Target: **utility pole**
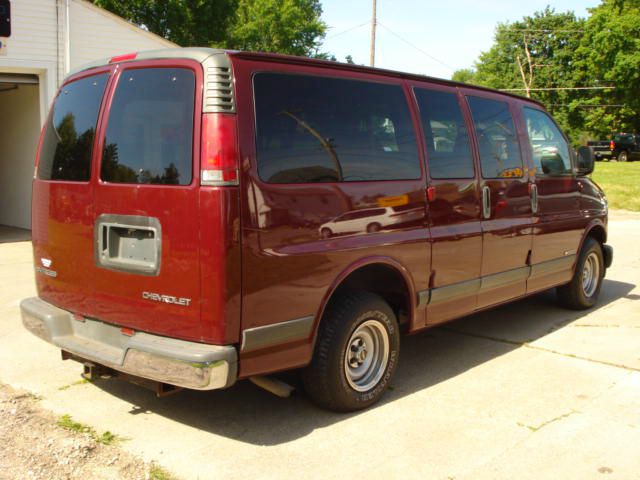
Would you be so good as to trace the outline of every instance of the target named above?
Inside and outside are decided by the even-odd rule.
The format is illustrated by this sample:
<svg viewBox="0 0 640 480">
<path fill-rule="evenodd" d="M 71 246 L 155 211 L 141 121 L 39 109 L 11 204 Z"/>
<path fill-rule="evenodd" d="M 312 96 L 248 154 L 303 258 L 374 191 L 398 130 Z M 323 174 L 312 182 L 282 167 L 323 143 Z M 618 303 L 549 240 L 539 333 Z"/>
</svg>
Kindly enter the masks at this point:
<svg viewBox="0 0 640 480">
<path fill-rule="evenodd" d="M 373 2 L 372 16 L 371 27 L 371 33 L 370 56 L 370 66 L 373 67 L 375 66 L 375 51 L 376 29 L 377 24 L 376 13 L 376 0 L 372 0 Z"/>
</svg>

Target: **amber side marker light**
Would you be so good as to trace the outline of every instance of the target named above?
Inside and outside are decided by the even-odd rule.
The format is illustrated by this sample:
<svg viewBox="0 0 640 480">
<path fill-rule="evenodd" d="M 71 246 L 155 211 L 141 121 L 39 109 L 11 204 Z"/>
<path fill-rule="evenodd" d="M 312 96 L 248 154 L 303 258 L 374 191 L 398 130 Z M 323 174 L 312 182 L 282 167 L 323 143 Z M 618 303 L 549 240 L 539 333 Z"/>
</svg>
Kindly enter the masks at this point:
<svg viewBox="0 0 640 480">
<path fill-rule="evenodd" d="M 132 337 L 135 333 L 135 332 L 133 329 L 124 327 L 122 328 L 121 329 L 121 333 L 124 335 Z"/>
</svg>

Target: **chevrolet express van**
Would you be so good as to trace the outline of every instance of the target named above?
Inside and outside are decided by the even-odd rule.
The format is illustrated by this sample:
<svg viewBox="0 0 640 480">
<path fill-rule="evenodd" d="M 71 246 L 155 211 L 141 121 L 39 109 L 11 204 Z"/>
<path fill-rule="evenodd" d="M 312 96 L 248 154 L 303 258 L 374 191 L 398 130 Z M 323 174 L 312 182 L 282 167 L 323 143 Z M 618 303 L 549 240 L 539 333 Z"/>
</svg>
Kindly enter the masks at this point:
<svg viewBox="0 0 640 480">
<path fill-rule="evenodd" d="M 350 65 L 270 54 L 188 48 L 130 54 L 93 64 L 71 74 L 60 88 L 41 136 L 33 188 L 33 245 L 38 297 L 24 300 L 21 307 L 25 328 L 61 349 L 64 357 L 132 379 L 201 390 L 227 388 L 237 380 L 300 369 L 307 394 L 321 406 L 342 412 L 374 404 L 387 388 L 400 358 L 400 336 L 555 287 L 563 304 L 580 309 L 594 306 L 613 254 L 607 240 L 607 202 L 601 189 L 586 176 L 593 168 L 592 158 L 576 156 L 562 132 L 541 105 L 528 99 L 439 79 Z M 344 217 L 351 218 L 352 228 L 335 227 Z"/>
</svg>

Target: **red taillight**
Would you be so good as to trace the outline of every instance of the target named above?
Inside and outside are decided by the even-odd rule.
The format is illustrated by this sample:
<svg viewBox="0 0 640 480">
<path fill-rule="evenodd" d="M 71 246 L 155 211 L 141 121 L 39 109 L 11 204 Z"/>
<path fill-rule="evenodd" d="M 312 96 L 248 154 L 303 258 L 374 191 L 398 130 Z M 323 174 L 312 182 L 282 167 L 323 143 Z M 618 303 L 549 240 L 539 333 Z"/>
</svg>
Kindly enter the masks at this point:
<svg viewBox="0 0 640 480">
<path fill-rule="evenodd" d="M 610 149 L 611 151 L 615 150 L 615 143 L 612 139 L 610 142 Z"/>
<path fill-rule="evenodd" d="M 133 60 L 137 57 L 137 53 L 135 51 L 134 53 L 130 53 L 112 57 L 109 62 L 110 63 L 115 63 L 124 61 Z"/>
<path fill-rule="evenodd" d="M 238 166 L 239 160 L 236 116 L 232 114 L 224 114 L 212 113 L 203 115 L 201 150 L 201 184 L 213 186 L 238 185 Z"/>
</svg>

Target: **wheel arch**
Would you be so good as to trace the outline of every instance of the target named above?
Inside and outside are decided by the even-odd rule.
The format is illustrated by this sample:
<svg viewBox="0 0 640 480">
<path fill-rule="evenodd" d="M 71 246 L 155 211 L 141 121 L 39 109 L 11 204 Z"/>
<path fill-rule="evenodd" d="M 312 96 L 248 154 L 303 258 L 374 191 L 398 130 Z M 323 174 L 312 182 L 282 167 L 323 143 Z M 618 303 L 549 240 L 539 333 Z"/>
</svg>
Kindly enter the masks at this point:
<svg viewBox="0 0 640 480">
<path fill-rule="evenodd" d="M 580 242 L 578 249 L 576 253 L 576 260 L 573 266 L 573 270 L 574 274 L 577 266 L 578 260 L 582 251 L 585 242 L 587 238 L 593 238 L 597 241 L 602 245 L 606 244 L 607 238 L 607 230 L 606 226 L 602 220 L 598 218 L 599 219 L 594 219 L 589 223 L 585 229 Z"/>
<path fill-rule="evenodd" d="M 410 325 L 416 320 L 416 294 L 413 279 L 408 269 L 403 264 L 390 257 L 376 256 L 361 259 L 350 264 L 338 275 L 323 296 L 320 306 L 315 316 L 313 331 L 313 345 L 315 345 L 320 324 L 327 307 L 341 292 L 356 289 L 368 291 L 379 295 L 389 303 L 397 317 L 400 325 Z M 389 289 L 388 284 L 382 285 L 375 283 L 381 281 L 394 281 Z M 406 311 L 406 318 L 402 315 Z"/>
</svg>

